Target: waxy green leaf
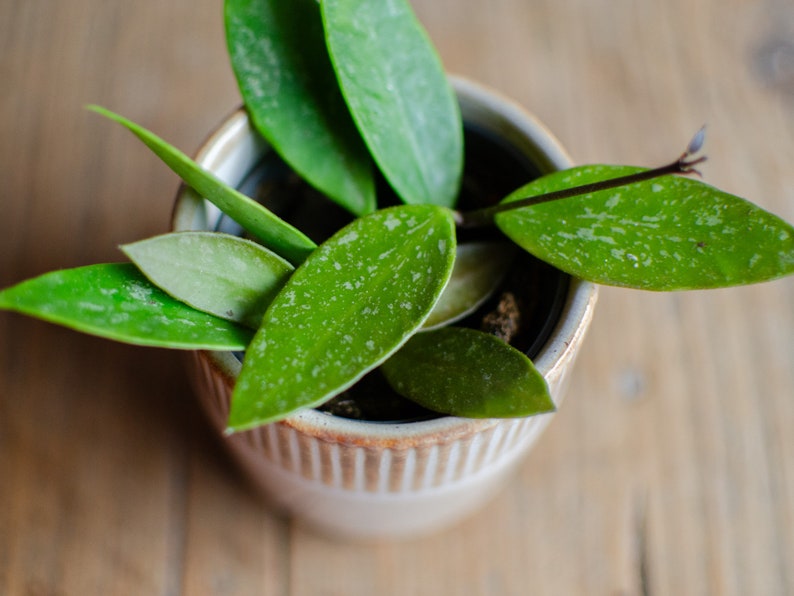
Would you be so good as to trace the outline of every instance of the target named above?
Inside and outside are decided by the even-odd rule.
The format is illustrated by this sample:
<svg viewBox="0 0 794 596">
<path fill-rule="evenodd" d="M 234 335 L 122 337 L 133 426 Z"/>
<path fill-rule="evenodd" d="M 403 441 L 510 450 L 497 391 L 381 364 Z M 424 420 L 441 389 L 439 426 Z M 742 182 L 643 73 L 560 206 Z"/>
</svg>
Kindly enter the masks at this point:
<svg viewBox="0 0 794 596">
<path fill-rule="evenodd" d="M 0 309 L 16 311 L 86 333 L 132 344 L 181 349 L 244 350 L 253 335 L 251 331 L 238 325 L 196 310 L 173 299 L 151 283 L 131 264 L 102 264 L 52 272 L 23 282 L 0 292 Z"/>
<path fill-rule="evenodd" d="M 530 253 L 566 272 L 598 283 L 652 290 L 706 289 L 761 282 L 794 273 L 794 228 L 782 220 L 747 201 L 690 178 L 667 176 L 644 182 L 504 212 L 496 215 L 496 224 L 504 233 Z M 642 171 L 642 169 L 623 166 L 583 166 L 542 177 L 510 195 L 505 202 Z"/>
<path fill-rule="evenodd" d="M 406 203 L 453 206 L 457 197 L 463 163 L 461 118 L 454 94 L 445 76 L 441 62 L 428 38 L 406 0 L 323 0 L 321 4 L 328 47 L 343 94 L 357 125 L 375 160 L 391 185 Z"/>
<path fill-rule="evenodd" d="M 292 276 L 266 312 L 263 322 L 248 350 L 234 390 L 228 425 L 230 429 L 241 430 L 280 419 L 299 409 L 319 405 L 350 386 L 396 351 L 422 324 L 437 301 L 451 273 L 455 254 L 455 231 L 452 212 L 446 208 L 424 205 L 386 209 L 354 221 L 318 248 Z"/>
<path fill-rule="evenodd" d="M 324 39 L 319 4 L 313 0 L 225 0 L 225 13 L 227 43 L 233 68 L 244 100 L 254 126 L 292 168 L 311 184 L 354 214 L 360 216 L 375 210 L 375 195 L 372 162 L 345 104 L 334 76 Z"/>
<path fill-rule="evenodd" d="M 183 153 L 149 131 L 125 118 L 98 106 L 89 106 L 90 110 L 94 111 L 124 126 L 134 134 L 180 177 L 189 186 L 220 209 L 244 228 L 263 244 L 294 264 L 300 264 L 316 246 L 312 241 L 301 232 L 281 219 L 257 202 L 233 189 L 209 172 L 205 170 Z"/>
<path fill-rule="evenodd" d="M 235 236 L 210 232 L 179 232 L 159 236 L 123 246 L 122 250 L 153 283 L 173 297 L 201 311 L 257 329 L 268 306 L 294 270 L 293 266 L 279 256 L 258 244 Z"/>
<path fill-rule="evenodd" d="M 494 336 L 467 328 L 447 327 L 416 334 L 381 367 L 394 390 L 428 409 L 451 415 L 475 418 L 522 417 L 555 410 L 544 378 L 524 354 Z"/>
<path fill-rule="evenodd" d="M 486 300 L 492 295 L 509 268 L 515 251 L 514 247 L 506 243 L 490 242 L 473 242 L 459 245 L 451 278 L 435 307 L 422 327 L 426 330 L 448 325 L 472 313 Z"/>
</svg>

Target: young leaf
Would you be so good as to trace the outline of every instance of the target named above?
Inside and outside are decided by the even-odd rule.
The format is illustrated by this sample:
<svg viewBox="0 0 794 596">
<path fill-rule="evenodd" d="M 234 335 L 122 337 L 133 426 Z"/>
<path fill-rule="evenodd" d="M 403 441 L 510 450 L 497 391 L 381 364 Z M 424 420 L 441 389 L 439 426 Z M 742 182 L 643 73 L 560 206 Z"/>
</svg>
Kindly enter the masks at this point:
<svg viewBox="0 0 794 596">
<path fill-rule="evenodd" d="M 248 350 L 234 390 L 229 421 L 229 429 L 242 430 L 280 419 L 301 408 L 319 405 L 350 386 L 396 351 L 421 325 L 438 299 L 451 273 L 455 252 L 455 233 L 452 211 L 434 206 L 403 206 L 384 210 L 354 221 L 318 248 L 292 276 L 266 312 L 263 323 Z"/>
<path fill-rule="evenodd" d="M 175 300 L 150 283 L 132 264 L 103 264 L 52 272 L 23 282 L 0 292 L 0 309 L 16 311 L 83 332 L 122 342 L 148 346 L 185 349 L 230 350 L 243 350 L 248 344 L 253 334 L 248 329 L 196 310 Z"/>
<path fill-rule="evenodd" d="M 651 290 L 705 289 L 761 282 L 794 273 L 794 227 L 747 201 L 692 179 L 675 176 L 666 176 L 648 181 L 500 213 L 496 217 L 496 225 L 514 241 L 532 254 L 573 275 L 599 283 Z M 622 166 L 583 166 L 542 177 L 510 195 L 505 202 L 642 171 L 642 169 Z"/>
<path fill-rule="evenodd" d="M 476 310 L 495 290 L 510 266 L 514 252 L 514 247 L 506 243 L 486 242 L 459 244 L 451 278 L 435 307 L 422 327 L 426 330 L 447 325 L 464 317 Z"/>
<path fill-rule="evenodd" d="M 252 122 L 259 132 L 302 177 L 342 206 L 358 216 L 375 211 L 375 202 L 373 168 L 367 151 L 344 103 L 331 66 L 324 40 L 320 10 L 317 0 L 225 0 L 225 13 L 227 43 L 233 69 Z"/>
<path fill-rule="evenodd" d="M 343 94 L 355 121 L 376 162 L 392 186 L 406 203 L 424 203 L 453 206 L 457 196 L 463 163 L 461 118 L 454 94 L 446 78 L 439 58 L 406 0 L 323 0 L 321 4 L 328 47 Z"/>
<path fill-rule="evenodd" d="M 178 300 L 204 312 L 257 329 L 267 307 L 295 269 L 292 265 L 267 249 L 255 243 L 235 236 L 209 232 L 180 232 L 158 236 L 124 246 L 122 250 L 153 283 Z"/>
<path fill-rule="evenodd" d="M 522 417 L 555 410 L 544 378 L 524 354 L 494 336 L 468 328 L 446 327 L 416 334 L 381 367 L 385 376 L 395 391 L 429 409 L 450 415 L 477 418 Z"/>
<path fill-rule="evenodd" d="M 294 264 L 300 264 L 316 246 L 309 238 L 255 201 L 233 189 L 196 163 L 183 153 L 149 131 L 125 118 L 98 106 L 89 106 L 88 108 L 126 127 L 145 144 L 189 186 L 215 205 L 244 228 L 265 245 Z"/>
</svg>

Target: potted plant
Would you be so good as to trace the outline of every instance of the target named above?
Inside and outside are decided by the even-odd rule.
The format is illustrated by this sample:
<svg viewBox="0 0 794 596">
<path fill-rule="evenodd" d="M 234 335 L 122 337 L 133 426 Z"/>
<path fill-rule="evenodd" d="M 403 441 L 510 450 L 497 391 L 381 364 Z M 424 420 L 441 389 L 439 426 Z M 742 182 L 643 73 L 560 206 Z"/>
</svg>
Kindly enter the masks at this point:
<svg viewBox="0 0 794 596">
<path fill-rule="evenodd" d="M 306 409 L 283 420 L 225 437 L 225 442 L 251 478 L 273 500 L 298 517 L 335 534 L 363 537 L 411 535 L 451 523 L 482 503 L 498 487 L 549 422 L 550 414 L 502 419 L 478 419 L 447 416 L 422 419 L 422 411 L 397 401 L 377 369 L 348 393 L 334 404 L 335 416 L 316 409 Z M 596 299 L 596 286 L 535 262 L 544 283 L 543 302 L 525 324 L 543 343 L 536 347 L 524 345 L 544 377 L 555 403 L 560 404 L 566 380 L 591 318 Z M 556 141 L 523 110 L 470 82 L 454 79 L 464 118 L 476 129 L 502 133 L 515 153 L 502 159 L 521 157 L 511 177 L 526 177 L 530 166 L 546 172 L 570 165 Z M 236 111 L 209 139 L 195 159 L 208 169 L 223 172 L 231 185 L 246 185 L 268 166 L 257 168 L 267 150 L 250 124 L 245 110 Z M 221 432 L 227 427 L 232 391 L 242 363 L 231 352 L 199 351 L 191 354 L 190 365 L 195 388 L 215 427 Z M 175 230 L 213 229 L 224 220 L 222 213 L 188 187 L 179 195 L 173 219 Z M 339 408 L 364 410 L 369 422 L 339 416 Z M 481 309 L 485 312 L 499 311 L 496 295 Z M 362 392 L 367 399 L 372 394 L 374 405 L 359 404 Z M 486 271 L 502 269 L 492 256 Z M 496 294 L 507 294 L 504 281 Z M 460 246 L 482 246 L 477 241 Z M 480 149 L 486 154 L 491 145 Z"/>
<path fill-rule="evenodd" d="M 213 136 L 195 161 L 130 121 L 100 108 L 93 108 L 129 128 L 185 180 L 174 215 L 175 232 L 123 247 L 133 263 L 90 266 L 47 274 L 0 292 L 0 306 L 117 340 L 190 350 L 199 393 L 213 420 L 228 433 L 228 444 L 272 497 L 313 524 L 337 532 L 361 536 L 410 534 L 449 522 L 476 506 L 493 490 L 548 420 L 592 313 L 596 282 L 658 291 L 718 287 L 770 280 L 794 273 L 794 228 L 758 207 L 687 177 L 701 161 L 702 132 L 672 164 L 652 170 L 625 166 L 572 167 L 550 134 L 510 105 L 460 80 L 453 89 L 407 2 L 363 0 L 225 0 L 230 55 L 245 103 Z M 396 423 L 350 420 L 339 414 L 363 396 L 381 398 L 395 393 L 422 406 L 417 410 L 399 408 Z M 467 146 L 485 148 L 465 165 L 471 177 L 480 158 L 488 168 L 513 161 L 526 180 L 508 182 L 474 177 L 487 191 L 462 192 L 464 120 Z M 513 333 L 527 315 L 524 295 L 549 296 L 556 299 L 540 309 L 542 322 L 529 339 Z M 315 237 L 301 232 L 308 212 Z M 526 276 L 550 263 L 549 276 Z M 335 400 L 335 415 L 316 410 Z"/>
</svg>

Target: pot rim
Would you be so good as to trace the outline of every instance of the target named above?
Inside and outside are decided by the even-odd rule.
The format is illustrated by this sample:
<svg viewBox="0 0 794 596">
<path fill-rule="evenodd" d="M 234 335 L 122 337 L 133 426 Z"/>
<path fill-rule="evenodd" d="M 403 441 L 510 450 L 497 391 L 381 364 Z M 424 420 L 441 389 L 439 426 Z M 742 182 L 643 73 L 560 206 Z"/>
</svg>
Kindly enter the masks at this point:
<svg viewBox="0 0 794 596">
<path fill-rule="evenodd" d="M 433 441 L 448 440 L 486 430 L 504 419 L 472 419 L 447 416 L 421 421 L 389 423 L 342 418 L 307 408 L 275 423 L 321 439 L 363 446 L 399 446 L 409 447 L 424 443 L 431 437 Z M 508 141 L 515 144 L 534 161 L 543 173 L 571 167 L 573 162 L 556 137 L 533 115 L 517 103 L 479 84 L 458 76 L 449 76 L 464 114 L 477 111 L 477 118 L 487 118 L 492 129 L 505 135 Z M 561 374 L 561 369 L 574 358 L 575 347 L 582 339 L 592 317 L 598 291 L 595 284 L 571 276 L 564 305 L 546 342 L 532 361 L 544 377 Z M 233 148 L 242 143 L 248 143 L 252 151 L 260 150 L 265 144 L 252 129 L 245 109 L 241 107 L 231 113 L 206 139 L 196 153 L 195 161 L 228 182 L 243 176 L 247 172 L 233 171 L 216 171 L 220 164 L 226 162 Z M 172 230 L 189 229 L 196 224 L 196 195 L 183 186 L 177 196 L 172 219 Z M 232 386 L 241 366 L 239 360 L 230 352 L 201 351 L 200 355 Z M 194 202 L 188 200 L 191 193 Z"/>
</svg>

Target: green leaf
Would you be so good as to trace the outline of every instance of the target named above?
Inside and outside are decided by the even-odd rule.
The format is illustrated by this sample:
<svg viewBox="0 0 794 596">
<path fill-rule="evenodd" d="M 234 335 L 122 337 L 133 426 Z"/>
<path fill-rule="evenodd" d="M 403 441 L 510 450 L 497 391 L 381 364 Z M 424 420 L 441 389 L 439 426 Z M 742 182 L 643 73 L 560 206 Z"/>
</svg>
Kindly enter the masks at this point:
<svg viewBox="0 0 794 596">
<path fill-rule="evenodd" d="M 644 182 L 500 213 L 495 222 L 503 232 L 530 253 L 568 273 L 597 283 L 653 290 L 705 289 L 761 282 L 794 273 L 794 228 L 776 216 L 741 198 L 728 194 L 696 180 L 675 176 L 667 176 Z M 643 171 L 643 169 L 624 166 L 583 166 L 545 176 L 511 194 L 504 202 Z"/>
<path fill-rule="evenodd" d="M 491 296 L 509 268 L 515 251 L 513 246 L 507 243 L 487 242 L 473 242 L 459 245 L 451 278 L 441 297 L 423 326 L 425 330 L 448 325 L 472 313 L 486 300 Z"/>
<path fill-rule="evenodd" d="M 434 206 L 403 206 L 384 210 L 354 221 L 321 246 L 298 268 L 267 310 L 261 327 L 247 352 L 233 395 L 229 423 L 230 429 L 241 430 L 280 419 L 299 409 L 319 405 L 350 386 L 396 351 L 421 325 L 430 313 L 451 273 L 455 252 L 455 233 L 452 211 Z"/>
<path fill-rule="evenodd" d="M 0 309 L 16 311 L 86 333 L 132 344 L 181 349 L 242 350 L 249 344 L 252 334 L 248 329 L 196 310 L 175 300 L 150 283 L 132 264 L 103 264 L 51 272 L 0 291 Z"/>
<path fill-rule="evenodd" d="M 225 13 L 227 43 L 234 72 L 251 119 L 258 131 L 302 177 L 342 206 L 358 216 L 375 211 L 374 177 L 371 160 L 344 102 L 334 75 L 324 40 L 319 6 L 316 0 L 225 0 Z"/>
<path fill-rule="evenodd" d="M 134 134 L 180 177 L 189 186 L 220 209 L 244 228 L 265 245 L 294 264 L 300 264 L 316 246 L 309 238 L 255 201 L 233 189 L 196 163 L 183 153 L 152 133 L 127 119 L 99 106 L 88 106 L 88 108 L 124 126 Z"/>
<path fill-rule="evenodd" d="M 555 410 L 544 378 L 524 354 L 492 335 L 465 328 L 448 327 L 416 334 L 395 354 L 381 368 L 395 391 L 431 410 L 451 415 L 475 418 L 491 418 L 522 417 Z"/>
<path fill-rule="evenodd" d="M 257 329 L 267 307 L 295 269 L 292 265 L 267 249 L 255 243 L 235 236 L 210 232 L 179 232 L 159 236 L 123 246 L 122 250 L 152 282 L 173 297 L 201 311 Z"/>
<path fill-rule="evenodd" d="M 343 94 L 355 121 L 376 162 L 392 186 L 405 202 L 414 204 L 425 203 L 453 207 L 457 196 L 463 163 L 461 118 L 454 94 L 445 76 L 442 64 L 432 45 L 406 0 L 323 0 L 321 4 L 328 46 Z"/>
</svg>

